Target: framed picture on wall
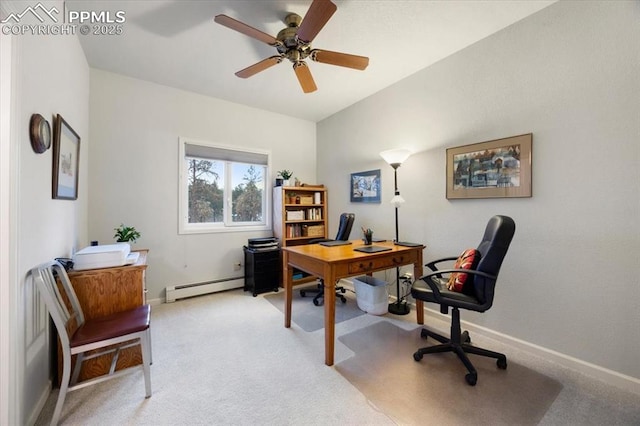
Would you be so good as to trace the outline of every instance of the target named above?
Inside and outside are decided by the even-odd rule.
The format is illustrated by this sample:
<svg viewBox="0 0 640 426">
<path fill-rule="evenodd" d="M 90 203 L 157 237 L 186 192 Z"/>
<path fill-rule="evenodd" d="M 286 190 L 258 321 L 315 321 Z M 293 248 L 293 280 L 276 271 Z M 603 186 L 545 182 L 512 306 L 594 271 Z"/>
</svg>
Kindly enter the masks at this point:
<svg viewBox="0 0 640 426">
<path fill-rule="evenodd" d="M 350 177 L 350 201 L 354 202 L 377 203 L 381 203 L 381 186 L 380 169 L 363 172 L 352 173 Z"/>
<path fill-rule="evenodd" d="M 80 146 L 80 137 L 62 117 L 59 113 L 54 120 L 53 161 L 52 198 L 58 199 L 77 200 L 78 191 L 79 158 Z"/>
<path fill-rule="evenodd" d="M 463 146 L 447 149 L 446 186 L 446 199 L 526 197 L 532 197 L 532 179 L 531 175 L 532 157 L 532 133 Z"/>
</svg>

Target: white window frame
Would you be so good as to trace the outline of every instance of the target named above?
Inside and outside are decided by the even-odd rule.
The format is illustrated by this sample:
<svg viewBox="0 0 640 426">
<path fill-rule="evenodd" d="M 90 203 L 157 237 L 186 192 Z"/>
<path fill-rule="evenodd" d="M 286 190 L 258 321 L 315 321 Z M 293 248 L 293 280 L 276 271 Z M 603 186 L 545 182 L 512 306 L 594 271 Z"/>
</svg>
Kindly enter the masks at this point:
<svg viewBox="0 0 640 426">
<path fill-rule="evenodd" d="M 260 231 L 271 231 L 271 193 L 269 184 L 271 180 L 271 151 L 227 145 L 190 138 L 179 137 L 179 161 L 178 198 L 179 202 L 178 223 L 178 234 L 187 234 Z M 233 151 L 240 153 L 259 154 L 267 156 L 266 172 L 264 176 L 263 223 L 255 224 L 246 222 L 232 223 L 231 216 L 232 197 L 231 190 L 226 186 L 232 182 L 231 168 L 225 166 L 225 183 L 223 191 L 225 200 L 224 219 L 223 223 L 188 223 L 188 168 L 185 161 L 187 144 Z"/>
</svg>

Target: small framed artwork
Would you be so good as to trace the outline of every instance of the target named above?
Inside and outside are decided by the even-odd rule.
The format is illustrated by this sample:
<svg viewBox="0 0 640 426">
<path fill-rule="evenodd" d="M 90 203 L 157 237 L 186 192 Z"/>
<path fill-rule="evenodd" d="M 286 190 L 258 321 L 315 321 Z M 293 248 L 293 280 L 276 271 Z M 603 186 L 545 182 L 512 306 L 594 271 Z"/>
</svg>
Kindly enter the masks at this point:
<svg viewBox="0 0 640 426">
<path fill-rule="evenodd" d="M 446 176 L 446 199 L 532 197 L 532 133 L 521 135 L 463 146 L 447 149 L 446 154 L 447 159 Z"/>
<path fill-rule="evenodd" d="M 352 173 L 350 177 L 350 201 L 352 202 L 381 203 L 381 186 L 380 169 L 363 172 Z"/>
<path fill-rule="evenodd" d="M 52 199 L 59 199 L 76 200 L 78 193 L 79 160 L 80 144 L 80 137 L 59 114 L 55 117 L 54 126 L 53 151 L 53 164 Z"/>
</svg>

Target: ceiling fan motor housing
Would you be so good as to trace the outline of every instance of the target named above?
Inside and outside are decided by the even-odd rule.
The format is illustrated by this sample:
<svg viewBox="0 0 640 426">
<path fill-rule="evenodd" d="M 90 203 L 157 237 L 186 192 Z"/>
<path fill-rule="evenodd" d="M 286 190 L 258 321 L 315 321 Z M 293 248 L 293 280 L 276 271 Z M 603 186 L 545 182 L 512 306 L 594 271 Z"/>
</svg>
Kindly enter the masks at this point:
<svg viewBox="0 0 640 426">
<path fill-rule="evenodd" d="M 311 51 L 311 45 L 300 40 L 296 34 L 302 19 L 300 16 L 294 13 L 290 13 L 285 17 L 284 21 L 287 26 L 278 33 L 277 38 L 282 44 L 277 47 L 278 52 L 282 54 L 293 63 L 303 60 L 308 57 Z"/>
</svg>

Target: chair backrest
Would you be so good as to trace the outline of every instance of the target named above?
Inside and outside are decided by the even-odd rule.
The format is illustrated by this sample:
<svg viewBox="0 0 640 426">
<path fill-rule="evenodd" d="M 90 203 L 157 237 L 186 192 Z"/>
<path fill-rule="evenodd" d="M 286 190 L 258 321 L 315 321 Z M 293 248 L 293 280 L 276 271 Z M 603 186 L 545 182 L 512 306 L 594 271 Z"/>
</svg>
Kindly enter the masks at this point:
<svg viewBox="0 0 640 426">
<path fill-rule="evenodd" d="M 515 232 L 515 223 L 511 217 L 496 215 L 490 219 L 486 227 L 484 235 L 477 249 L 480 253 L 480 260 L 476 269 L 477 270 L 493 275 L 497 277 L 503 261 Z M 481 304 L 487 305 L 486 310 L 490 307 L 493 301 L 496 281 L 475 274 L 473 283 L 475 291 L 475 295 Z"/>
<path fill-rule="evenodd" d="M 56 261 L 51 261 L 40 265 L 34 268 L 30 272 L 37 287 L 49 311 L 58 332 L 62 345 L 69 347 L 70 342 L 69 335 L 73 335 L 77 329 L 85 323 L 84 315 L 77 297 L 64 268 Z"/>
<path fill-rule="evenodd" d="M 352 229 L 355 218 L 355 214 L 351 213 L 342 213 L 340 217 L 339 225 L 337 234 L 334 240 L 344 241 L 348 240 Z"/>
</svg>

